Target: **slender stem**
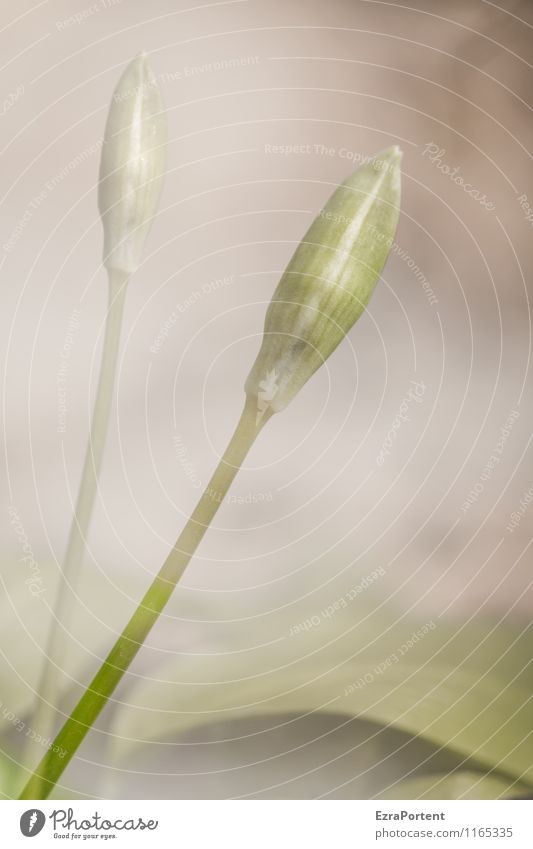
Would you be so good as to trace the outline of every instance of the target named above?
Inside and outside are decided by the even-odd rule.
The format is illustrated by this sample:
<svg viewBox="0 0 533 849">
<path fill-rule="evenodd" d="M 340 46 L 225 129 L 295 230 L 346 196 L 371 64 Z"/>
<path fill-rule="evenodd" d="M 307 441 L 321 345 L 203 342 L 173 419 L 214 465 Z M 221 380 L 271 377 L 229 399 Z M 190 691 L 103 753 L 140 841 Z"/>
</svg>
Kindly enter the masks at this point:
<svg viewBox="0 0 533 849">
<path fill-rule="evenodd" d="M 128 277 L 121 272 L 111 269 L 109 273 L 108 303 L 103 350 L 98 384 L 88 444 L 65 556 L 53 611 L 53 617 L 45 649 L 44 660 L 38 690 L 38 698 L 32 724 L 43 738 L 47 738 L 53 733 L 56 716 L 54 701 L 57 697 L 63 662 L 64 636 L 69 630 L 70 599 L 76 591 L 89 527 L 94 507 L 112 403 L 123 313 Z"/>
<path fill-rule="evenodd" d="M 268 413 L 257 424 L 255 399 L 247 401 L 235 431 L 221 460 L 192 514 L 159 572 L 95 677 L 57 736 L 52 747 L 46 754 L 20 795 L 20 799 L 40 799 L 47 798 L 69 762 L 102 710 L 133 660 L 165 606 L 195 551 L 201 541 L 257 435 L 269 417 Z"/>
</svg>

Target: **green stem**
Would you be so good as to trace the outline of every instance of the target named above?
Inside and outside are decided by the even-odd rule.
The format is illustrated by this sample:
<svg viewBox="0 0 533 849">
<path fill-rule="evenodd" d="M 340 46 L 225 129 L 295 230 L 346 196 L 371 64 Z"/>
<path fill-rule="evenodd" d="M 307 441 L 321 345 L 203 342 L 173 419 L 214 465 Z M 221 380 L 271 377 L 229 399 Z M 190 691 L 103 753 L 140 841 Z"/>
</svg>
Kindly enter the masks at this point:
<svg viewBox="0 0 533 849">
<path fill-rule="evenodd" d="M 128 278 L 124 273 L 109 269 L 108 307 L 100 372 L 88 444 L 65 556 L 62 566 L 61 576 L 53 609 L 53 617 L 44 653 L 44 661 L 38 689 L 38 699 L 32 722 L 35 728 L 44 739 L 52 734 L 57 713 L 54 702 L 61 688 L 59 684 L 63 663 L 63 651 L 65 644 L 65 636 L 69 631 L 70 600 L 77 587 L 89 528 L 96 498 L 112 403 L 126 290 Z"/>
<path fill-rule="evenodd" d="M 46 754 L 26 785 L 19 798 L 24 799 L 42 799 L 47 798 L 74 754 L 99 715 L 136 655 L 165 606 L 195 551 L 201 541 L 257 435 L 269 417 L 268 413 L 256 423 L 256 399 L 250 399 L 246 403 L 237 427 L 219 464 L 192 514 L 158 574 L 93 680 L 55 739 L 52 747 Z"/>
</svg>

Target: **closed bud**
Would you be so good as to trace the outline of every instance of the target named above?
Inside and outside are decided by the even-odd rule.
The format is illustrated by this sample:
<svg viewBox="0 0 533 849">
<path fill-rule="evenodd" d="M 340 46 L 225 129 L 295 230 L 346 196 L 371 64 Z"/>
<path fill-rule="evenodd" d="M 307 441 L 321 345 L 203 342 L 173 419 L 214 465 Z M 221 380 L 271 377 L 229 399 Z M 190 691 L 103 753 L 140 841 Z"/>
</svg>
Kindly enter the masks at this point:
<svg viewBox="0 0 533 849">
<path fill-rule="evenodd" d="M 396 145 L 381 153 L 353 173 L 334 193 L 312 224 L 293 256 L 276 289 L 266 315 L 262 346 L 245 385 L 248 399 L 256 399 L 257 421 L 284 408 L 339 344 L 366 307 L 392 246 L 399 216 L 401 151 Z"/>
<path fill-rule="evenodd" d="M 145 241 L 159 202 L 165 169 L 165 146 L 167 138 L 166 118 L 162 96 L 145 54 L 141 54 L 130 63 L 122 75 L 114 92 L 107 119 L 100 169 L 98 204 L 104 228 L 104 265 L 109 269 L 117 269 L 129 275 L 139 266 Z"/>
</svg>

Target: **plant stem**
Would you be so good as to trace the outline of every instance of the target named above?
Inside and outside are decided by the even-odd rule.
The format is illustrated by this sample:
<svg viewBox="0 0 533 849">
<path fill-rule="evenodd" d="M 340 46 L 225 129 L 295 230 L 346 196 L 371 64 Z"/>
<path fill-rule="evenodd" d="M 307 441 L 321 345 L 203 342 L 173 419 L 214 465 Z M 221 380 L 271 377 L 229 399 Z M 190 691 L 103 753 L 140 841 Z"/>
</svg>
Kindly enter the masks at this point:
<svg viewBox="0 0 533 849">
<path fill-rule="evenodd" d="M 256 422 L 256 398 L 247 401 L 235 431 L 221 460 L 192 514 L 159 572 L 95 677 L 57 736 L 52 747 L 46 754 L 20 795 L 20 799 L 42 799 L 47 798 L 77 749 L 92 726 L 130 665 L 165 606 L 195 551 L 201 541 L 257 435 L 270 416 L 268 411 L 259 423 Z M 62 750 L 67 752 L 61 757 Z"/>
<path fill-rule="evenodd" d="M 32 723 L 42 738 L 48 738 L 53 731 L 56 717 L 54 702 L 57 697 L 61 675 L 65 634 L 69 632 L 70 599 L 76 591 L 89 527 L 96 497 L 111 409 L 128 276 L 117 270 L 109 269 L 108 304 L 104 343 L 98 384 L 88 444 L 65 556 L 53 611 L 53 617 L 45 649 L 44 661 L 38 689 L 38 699 Z"/>
</svg>

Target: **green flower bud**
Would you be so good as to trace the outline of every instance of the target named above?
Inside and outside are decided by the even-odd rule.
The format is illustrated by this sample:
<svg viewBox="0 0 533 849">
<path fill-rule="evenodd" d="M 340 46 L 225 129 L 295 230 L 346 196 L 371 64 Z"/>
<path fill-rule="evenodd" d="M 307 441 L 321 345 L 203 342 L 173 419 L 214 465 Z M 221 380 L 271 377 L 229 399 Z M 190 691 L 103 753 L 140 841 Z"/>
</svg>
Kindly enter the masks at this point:
<svg viewBox="0 0 533 849">
<path fill-rule="evenodd" d="M 366 307 L 392 246 L 399 216 L 401 150 L 394 146 L 377 155 L 371 161 L 357 169 L 334 193 L 314 221 L 296 250 L 276 289 L 266 315 L 262 345 L 245 385 L 248 399 L 256 399 L 257 421 L 284 408 L 339 344 Z"/>
<path fill-rule="evenodd" d="M 104 227 L 104 265 L 109 269 L 116 269 L 130 275 L 139 267 L 145 241 L 159 202 L 165 169 L 165 147 L 167 136 L 166 118 L 162 96 L 145 54 L 141 54 L 130 63 L 120 79 L 114 92 L 107 119 L 100 168 L 98 204 Z"/>
</svg>

